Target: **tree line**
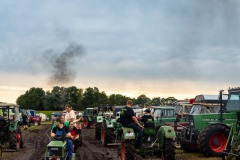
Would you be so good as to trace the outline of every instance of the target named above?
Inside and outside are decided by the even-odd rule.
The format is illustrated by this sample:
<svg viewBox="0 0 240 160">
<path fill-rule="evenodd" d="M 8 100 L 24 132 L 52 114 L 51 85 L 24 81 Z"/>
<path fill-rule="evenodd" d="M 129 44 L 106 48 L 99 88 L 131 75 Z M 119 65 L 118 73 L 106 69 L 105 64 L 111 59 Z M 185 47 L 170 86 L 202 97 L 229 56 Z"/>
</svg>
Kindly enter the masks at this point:
<svg viewBox="0 0 240 160">
<path fill-rule="evenodd" d="M 125 105 L 126 101 L 130 98 L 136 105 L 137 103 L 140 107 L 144 107 L 147 104 L 154 106 L 167 105 L 171 104 L 177 100 L 173 97 L 164 98 L 156 97 L 152 98 L 152 99 L 148 97 L 144 94 L 139 95 L 137 98 L 132 98 L 119 94 L 112 94 L 108 97 L 104 91 L 100 92 L 97 87 L 89 87 L 85 89 L 78 88 L 74 86 L 68 87 L 64 87 L 54 86 L 51 91 L 45 91 L 41 88 L 37 88 L 33 87 L 26 91 L 25 94 L 19 96 L 16 101 L 19 106 L 24 109 L 45 110 L 63 110 L 66 103 L 68 103 L 72 105 L 75 110 L 83 110 L 89 107 L 97 107 L 102 104 L 108 104 L 112 106 L 115 105 Z"/>
</svg>

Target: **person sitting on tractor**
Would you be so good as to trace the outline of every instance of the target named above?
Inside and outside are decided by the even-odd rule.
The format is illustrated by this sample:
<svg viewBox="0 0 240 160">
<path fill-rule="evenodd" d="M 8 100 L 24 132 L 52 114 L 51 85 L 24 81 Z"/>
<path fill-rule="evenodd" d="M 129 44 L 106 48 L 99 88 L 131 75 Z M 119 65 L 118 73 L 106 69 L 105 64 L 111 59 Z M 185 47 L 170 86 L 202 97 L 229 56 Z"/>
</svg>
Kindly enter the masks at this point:
<svg viewBox="0 0 240 160">
<path fill-rule="evenodd" d="M 136 148 L 140 149 L 141 147 L 142 149 L 143 137 L 143 131 L 144 127 L 140 124 L 136 117 L 134 112 L 132 108 L 133 104 L 134 103 L 130 100 L 129 99 L 126 103 L 126 106 L 123 108 L 121 110 L 119 122 L 125 127 L 131 128 L 133 129 L 136 134 L 137 132 L 137 141 Z"/>
<path fill-rule="evenodd" d="M 79 137 L 79 133 L 77 129 L 74 125 L 74 122 L 70 122 L 69 125 L 69 131 L 71 135 L 70 139 L 71 139 L 74 145 L 74 151 L 75 153 L 77 149 L 80 145 Z"/>
<path fill-rule="evenodd" d="M 57 119 L 56 117 L 56 126 L 52 129 L 51 136 L 55 140 L 65 140 L 67 142 L 67 146 L 68 152 L 67 160 L 70 160 L 72 157 L 73 148 L 73 144 L 70 138 L 71 138 L 71 135 L 69 131 L 68 127 L 67 127 L 64 125 L 63 124 L 59 116 Z"/>
<path fill-rule="evenodd" d="M 143 114 L 141 121 L 142 122 L 144 123 L 144 128 L 155 128 L 154 121 L 154 119 L 151 114 L 151 110 L 150 109 L 146 109 L 144 112 L 144 116 Z"/>
</svg>

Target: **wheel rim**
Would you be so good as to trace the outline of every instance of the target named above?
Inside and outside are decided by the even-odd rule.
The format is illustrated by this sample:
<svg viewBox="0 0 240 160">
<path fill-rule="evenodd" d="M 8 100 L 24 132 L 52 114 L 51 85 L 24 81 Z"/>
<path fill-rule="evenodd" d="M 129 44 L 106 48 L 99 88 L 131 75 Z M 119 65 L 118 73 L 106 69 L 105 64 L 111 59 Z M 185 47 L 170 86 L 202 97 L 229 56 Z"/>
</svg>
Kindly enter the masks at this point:
<svg viewBox="0 0 240 160">
<path fill-rule="evenodd" d="M 214 151 L 215 152 L 222 152 L 224 150 L 227 140 L 226 136 L 222 133 L 218 132 L 213 134 L 212 134 L 209 139 L 209 143 L 210 149 Z"/>
<path fill-rule="evenodd" d="M 125 160 L 125 145 L 124 140 L 122 140 L 121 147 L 121 160 Z"/>
<path fill-rule="evenodd" d="M 85 117 L 84 119 L 84 122 L 83 123 L 84 127 L 87 127 L 88 123 L 88 121 Z"/>
<path fill-rule="evenodd" d="M 104 144 L 105 138 L 105 133 L 104 129 L 102 129 L 101 134 L 101 138 L 102 144 Z"/>
</svg>

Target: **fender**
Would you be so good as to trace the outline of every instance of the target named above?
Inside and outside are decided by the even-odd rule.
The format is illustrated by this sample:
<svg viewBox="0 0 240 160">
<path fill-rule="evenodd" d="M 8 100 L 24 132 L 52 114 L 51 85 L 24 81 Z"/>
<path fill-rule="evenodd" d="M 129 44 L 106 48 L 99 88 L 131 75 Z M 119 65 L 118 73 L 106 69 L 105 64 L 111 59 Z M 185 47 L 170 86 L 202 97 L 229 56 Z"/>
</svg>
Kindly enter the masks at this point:
<svg viewBox="0 0 240 160">
<path fill-rule="evenodd" d="M 123 135 L 125 140 L 129 139 L 128 140 L 134 139 L 135 141 L 135 134 L 133 129 L 132 128 L 128 128 L 124 127 L 122 128 L 123 130 Z"/>
<path fill-rule="evenodd" d="M 160 148 L 161 147 L 164 145 L 164 139 L 174 139 L 176 138 L 176 134 L 173 127 L 169 126 L 162 126 L 162 128 L 161 126 L 157 132 L 157 136 Z"/>
<path fill-rule="evenodd" d="M 103 116 L 97 116 L 97 123 L 102 123 L 103 121 Z"/>
</svg>

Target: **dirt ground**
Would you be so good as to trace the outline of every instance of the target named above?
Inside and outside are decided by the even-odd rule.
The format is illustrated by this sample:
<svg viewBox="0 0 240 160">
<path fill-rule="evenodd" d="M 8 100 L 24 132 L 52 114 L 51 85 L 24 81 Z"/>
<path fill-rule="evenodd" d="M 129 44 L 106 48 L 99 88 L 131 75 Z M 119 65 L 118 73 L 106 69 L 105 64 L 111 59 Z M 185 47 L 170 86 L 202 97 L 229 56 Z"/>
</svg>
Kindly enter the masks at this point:
<svg viewBox="0 0 240 160">
<path fill-rule="evenodd" d="M 22 130 L 23 135 L 24 139 L 24 148 L 22 149 L 18 152 L 3 152 L 2 159 L 3 160 L 40 160 L 44 159 L 44 154 L 46 147 L 46 146 L 50 141 L 51 139 L 49 135 L 51 127 L 50 125 L 43 125 L 36 127 L 33 129 L 26 130 Z M 102 147 L 101 141 L 95 140 L 94 132 L 94 128 L 89 128 L 91 129 L 83 129 L 82 131 L 83 145 L 77 151 L 76 160 L 116 160 L 118 159 L 117 154 L 117 146 L 106 147 Z M 186 153 L 179 149 L 177 150 L 176 151 L 176 160 L 187 160 L 191 159 L 198 160 L 217 160 L 221 158 L 204 158 L 202 154 L 198 153 Z M 137 155 L 136 154 L 136 159 L 139 160 L 143 160 L 143 158 Z M 144 159 L 147 160 L 154 160 L 157 158 L 147 158 L 149 159 Z"/>
</svg>

